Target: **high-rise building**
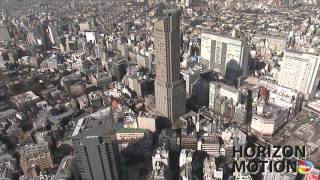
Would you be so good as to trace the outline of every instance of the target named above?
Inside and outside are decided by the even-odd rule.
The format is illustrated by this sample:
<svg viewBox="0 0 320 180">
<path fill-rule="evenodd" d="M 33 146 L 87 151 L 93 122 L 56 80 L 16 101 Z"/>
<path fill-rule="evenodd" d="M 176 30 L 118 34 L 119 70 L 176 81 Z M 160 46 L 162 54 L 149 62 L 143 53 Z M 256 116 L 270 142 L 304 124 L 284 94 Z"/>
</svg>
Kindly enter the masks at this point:
<svg viewBox="0 0 320 180">
<path fill-rule="evenodd" d="M 20 161 L 21 168 L 23 171 L 25 175 L 27 175 L 30 168 L 34 167 L 39 168 L 40 171 L 48 171 L 54 169 L 53 158 L 49 150 L 48 143 L 44 143 L 25 146 L 22 151 Z"/>
<path fill-rule="evenodd" d="M 228 76 L 236 76 L 231 78 L 236 78 L 247 74 L 248 70 L 248 64 L 249 52 L 250 48 L 244 39 L 229 37 L 224 36 L 210 33 L 202 33 L 201 38 L 201 58 L 209 62 L 209 69 L 213 70 L 223 76 L 227 75 Z"/>
<path fill-rule="evenodd" d="M 155 95 L 156 109 L 160 116 L 164 117 L 171 120 L 173 126 L 175 127 L 179 126 L 178 121 L 179 117 L 185 113 L 186 99 L 186 93 L 185 82 L 180 76 L 180 41 L 179 37 L 180 31 L 180 11 L 176 9 L 164 9 L 164 15 L 163 19 L 154 24 L 154 30 L 155 55 L 156 63 L 156 70 L 155 91 Z"/>
<path fill-rule="evenodd" d="M 305 95 L 306 99 L 312 99 L 316 93 L 317 89 L 320 79 L 320 70 L 319 72 L 320 64 L 320 56 L 318 55 L 307 53 L 285 52 L 283 60 L 281 63 L 281 69 L 278 78 L 278 84 L 281 86 L 287 87 L 292 89 L 297 90 Z"/>
<path fill-rule="evenodd" d="M 119 176 L 118 155 L 118 146 L 115 139 L 112 138 L 113 119 L 113 115 L 111 107 L 106 108 L 91 114 L 83 118 L 79 119 L 72 135 L 72 143 L 74 147 L 75 160 L 78 168 L 81 175 L 81 180 L 120 180 Z"/>
<path fill-rule="evenodd" d="M 215 101 L 218 96 L 223 96 L 227 97 L 235 106 L 239 102 L 242 94 L 241 93 L 239 90 L 231 86 L 229 86 L 225 84 L 217 82 L 212 82 L 210 83 L 209 98 L 209 107 L 210 109 L 214 109 L 215 107 Z"/>
<path fill-rule="evenodd" d="M 111 72 L 112 76 L 112 80 L 113 79 L 120 82 L 125 74 L 126 74 L 126 61 L 125 61 L 121 59 L 113 59 L 115 60 L 111 61 L 111 65 L 110 66 L 111 70 L 108 72 Z"/>
<path fill-rule="evenodd" d="M 52 24 L 51 23 L 48 27 L 48 33 L 49 39 L 52 44 L 57 46 L 60 45 L 61 42 L 60 39 L 58 32 L 58 30 L 56 26 Z"/>
<path fill-rule="evenodd" d="M 195 68 L 183 70 L 182 69 L 181 73 L 183 76 L 184 81 L 185 79 L 186 85 L 186 92 L 187 96 L 191 96 L 192 94 L 192 90 L 193 86 L 195 83 L 200 77 L 200 70 Z"/>
<path fill-rule="evenodd" d="M 246 91 L 245 89 L 245 93 L 244 91 L 241 98 L 241 104 L 243 104 L 245 109 L 245 124 L 250 124 L 252 119 L 252 109 L 253 103 L 252 105 L 253 98 L 253 94 L 251 89 L 247 89 Z"/>
<path fill-rule="evenodd" d="M 111 135 L 108 133 L 106 125 L 100 125 L 99 127 L 93 128 L 86 131 L 74 137 L 73 137 L 72 141 L 75 148 L 76 162 L 83 180 L 119 180 L 119 172 L 118 172 L 116 156 L 115 155 L 117 151 L 116 148 L 117 147 L 113 140 L 111 139 Z"/>
</svg>

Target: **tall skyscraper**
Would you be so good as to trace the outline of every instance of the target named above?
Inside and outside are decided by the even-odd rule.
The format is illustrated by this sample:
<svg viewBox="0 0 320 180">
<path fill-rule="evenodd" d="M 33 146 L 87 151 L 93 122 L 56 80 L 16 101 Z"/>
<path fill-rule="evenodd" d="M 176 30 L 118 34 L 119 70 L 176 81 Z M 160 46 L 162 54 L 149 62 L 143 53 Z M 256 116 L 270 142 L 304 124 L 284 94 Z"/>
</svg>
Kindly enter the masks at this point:
<svg viewBox="0 0 320 180">
<path fill-rule="evenodd" d="M 223 76 L 238 76 L 247 75 L 248 69 L 249 47 L 245 41 L 246 40 L 231 37 L 227 37 L 220 35 L 209 33 L 203 33 L 201 36 L 201 58 L 209 62 L 209 69 L 213 70 Z"/>
<path fill-rule="evenodd" d="M 111 136 L 108 132 L 106 125 L 100 125 L 99 127 L 93 128 L 86 131 L 74 137 L 73 137 L 72 141 L 75 149 L 76 162 L 80 172 L 82 180 L 119 180 L 119 176 L 117 163 L 116 156 L 116 144 L 112 141 Z"/>
<path fill-rule="evenodd" d="M 299 91 L 304 94 L 307 99 L 312 99 L 317 91 L 318 85 L 320 81 L 320 70 L 319 72 L 320 64 L 320 56 L 315 54 L 290 52 L 285 52 L 283 60 L 281 63 L 281 67 L 280 72 L 278 77 L 278 81 L 279 85 L 293 89 Z"/>
<path fill-rule="evenodd" d="M 99 111 L 98 111 L 78 120 L 77 124 L 72 136 L 72 143 L 74 147 L 75 154 L 75 158 L 77 166 L 81 175 L 81 180 L 119 180 L 119 161 L 118 154 L 119 156 L 118 146 L 115 141 L 112 137 L 113 121 L 113 115 L 111 107 L 108 107 Z"/>
<path fill-rule="evenodd" d="M 180 41 L 179 37 L 180 33 L 180 11 L 176 9 L 165 9 L 164 12 L 164 17 L 154 25 L 154 32 L 155 54 L 156 64 L 155 95 L 156 109 L 160 116 L 164 117 L 171 120 L 173 126 L 175 127 L 179 126 L 178 120 L 180 116 L 185 113 L 186 99 L 186 93 L 185 82 L 180 75 L 179 68 L 180 70 Z"/>
</svg>

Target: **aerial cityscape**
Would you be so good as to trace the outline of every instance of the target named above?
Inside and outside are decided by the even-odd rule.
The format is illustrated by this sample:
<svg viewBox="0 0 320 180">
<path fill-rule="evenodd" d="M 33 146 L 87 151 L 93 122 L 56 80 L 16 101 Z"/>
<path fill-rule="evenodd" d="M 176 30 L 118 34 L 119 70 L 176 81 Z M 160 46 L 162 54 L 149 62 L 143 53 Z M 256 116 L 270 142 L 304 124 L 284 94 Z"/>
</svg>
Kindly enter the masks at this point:
<svg viewBox="0 0 320 180">
<path fill-rule="evenodd" d="M 320 180 L 320 0 L 0 0 L 0 180 Z"/>
</svg>

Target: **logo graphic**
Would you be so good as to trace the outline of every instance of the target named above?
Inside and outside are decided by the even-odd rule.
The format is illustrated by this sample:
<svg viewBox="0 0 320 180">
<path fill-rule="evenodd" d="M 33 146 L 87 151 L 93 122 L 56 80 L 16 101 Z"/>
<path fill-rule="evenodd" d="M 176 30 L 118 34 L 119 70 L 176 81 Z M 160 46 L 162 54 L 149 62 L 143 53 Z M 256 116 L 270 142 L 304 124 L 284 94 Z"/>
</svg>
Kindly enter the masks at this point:
<svg viewBox="0 0 320 180">
<path fill-rule="evenodd" d="M 301 160 L 299 161 L 298 172 L 301 174 L 308 174 L 314 166 L 312 162 L 307 160 Z"/>
</svg>

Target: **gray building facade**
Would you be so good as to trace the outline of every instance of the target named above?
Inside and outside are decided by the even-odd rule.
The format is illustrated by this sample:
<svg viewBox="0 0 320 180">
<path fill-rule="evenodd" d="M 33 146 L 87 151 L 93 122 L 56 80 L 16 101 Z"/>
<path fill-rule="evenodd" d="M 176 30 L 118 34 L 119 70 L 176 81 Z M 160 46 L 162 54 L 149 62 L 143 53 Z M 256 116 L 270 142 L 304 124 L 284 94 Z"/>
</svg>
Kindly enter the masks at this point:
<svg viewBox="0 0 320 180">
<path fill-rule="evenodd" d="M 180 75 L 180 41 L 179 37 L 180 31 L 180 11 L 175 9 L 165 9 L 164 12 L 164 17 L 154 25 L 155 58 L 156 62 L 155 67 L 156 71 L 155 88 L 155 95 L 156 109 L 159 115 L 168 119 L 171 120 L 173 127 L 179 127 L 178 118 L 185 113 L 186 99 L 186 86 L 185 82 Z"/>
<path fill-rule="evenodd" d="M 111 139 L 111 135 L 108 133 L 106 125 L 103 125 L 98 127 L 90 129 L 74 137 L 72 140 L 75 150 L 76 162 L 80 172 L 82 180 L 119 180 L 119 168 L 118 164 L 117 157 L 118 152 L 116 143 Z"/>
</svg>

